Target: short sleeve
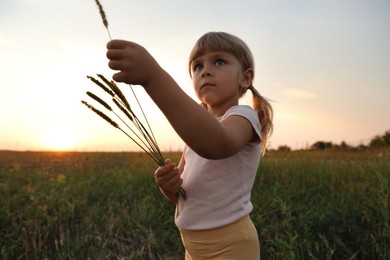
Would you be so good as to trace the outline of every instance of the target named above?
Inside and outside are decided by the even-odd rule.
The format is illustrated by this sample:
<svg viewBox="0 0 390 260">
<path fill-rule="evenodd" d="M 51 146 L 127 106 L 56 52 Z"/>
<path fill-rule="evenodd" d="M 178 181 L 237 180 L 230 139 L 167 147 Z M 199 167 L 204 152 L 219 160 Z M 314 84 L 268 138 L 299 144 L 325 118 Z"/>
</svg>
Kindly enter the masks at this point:
<svg viewBox="0 0 390 260">
<path fill-rule="evenodd" d="M 253 108 L 247 105 L 238 105 L 233 107 L 232 107 L 226 111 L 226 113 L 222 116 L 221 120 L 230 116 L 241 116 L 247 119 L 251 124 L 256 133 L 259 137 L 259 140 L 261 140 L 261 127 L 257 113 L 253 110 Z"/>
</svg>

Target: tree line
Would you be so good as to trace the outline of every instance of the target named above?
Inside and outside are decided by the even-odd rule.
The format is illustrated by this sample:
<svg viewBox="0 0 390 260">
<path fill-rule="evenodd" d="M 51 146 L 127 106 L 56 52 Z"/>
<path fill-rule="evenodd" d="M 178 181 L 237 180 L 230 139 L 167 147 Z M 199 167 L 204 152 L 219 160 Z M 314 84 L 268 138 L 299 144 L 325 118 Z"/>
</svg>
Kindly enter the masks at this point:
<svg viewBox="0 0 390 260">
<path fill-rule="evenodd" d="M 343 150 L 347 151 L 348 150 L 356 150 L 375 149 L 390 148 L 390 129 L 389 129 L 382 135 L 377 135 L 371 139 L 367 145 L 361 144 L 357 146 L 352 146 L 343 141 L 339 144 L 336 144 L 329 141 L 318 141 L 307 147 L 306 149 L 315 150 L 324 150 L 328 149 Z M 281 145 L 275 150 L 280 151 L 287 152 L 292 151 L 290 147 L 285 145 Z"/>
</svg>

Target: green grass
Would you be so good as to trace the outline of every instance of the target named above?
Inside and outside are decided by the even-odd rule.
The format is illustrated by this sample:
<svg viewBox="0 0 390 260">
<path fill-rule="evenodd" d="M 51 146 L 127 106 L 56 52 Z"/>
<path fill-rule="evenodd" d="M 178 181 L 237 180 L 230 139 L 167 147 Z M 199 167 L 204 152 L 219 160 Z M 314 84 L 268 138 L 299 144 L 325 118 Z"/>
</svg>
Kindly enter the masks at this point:
<svg viewBox="0 0 390 260">
<path fill-rule="evenodd" d="M 11 259 L 183 259 L 183 249 L 178 232 L 173 221 L 174 206 L 162 197 L 154 183 L 153 175 L 156 165 L 143 153 L 60 153 L 38 152 L 0 152 L 0 259 Z M 251 215 L 260 236 L 262 259 L 390 259 L 390 152 L 385 150 L 380 152 L 300 151 L 285 153 L 269 153 L 262 160 L 252 194 L 254 209 Z M 176 161 L 180 158 L 179 152 L 164 155 Z"/>
</svg>

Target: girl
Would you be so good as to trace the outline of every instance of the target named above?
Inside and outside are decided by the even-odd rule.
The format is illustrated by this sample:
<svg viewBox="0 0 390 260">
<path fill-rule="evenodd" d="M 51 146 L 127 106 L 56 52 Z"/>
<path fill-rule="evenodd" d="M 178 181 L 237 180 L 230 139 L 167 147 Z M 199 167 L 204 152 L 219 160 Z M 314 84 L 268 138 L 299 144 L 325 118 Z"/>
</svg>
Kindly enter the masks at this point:
<svg viewBox="0 0 390 260">
<path fill-rule="evenodd" d="M 252 85 L 254 77 L 254 63 L 252 55 L 246 44 L 236 36 L 221 32 L 205 33 L 196 43 L 189 57 L 189 70 L 196 94 L 203 106 L 200 106 L 188 96 L 143 47 L 135 43 L 119 40 L 109 41 L 107 54 L 110 68 L 120 71 L 112 76 L 115 81 L 141 85 L 165 115 L 175 130 L 186 144 L 183 155 L 178 165 L 167 159 L 166 164 L 155 171 L 155 181 L 166 198 L 176 204 L 175 222 L 179 229 L 186 252 L 185 259 L 260 259 L 260 248 L 257 232 L 249 216 L 253 207 L 250 201 L 251 191 L 261 156 L 265 151 L 267 139 L 272 130 L 272 109 L 270 105 Z M 248 89 L 252 92 L 254 108 L 244 105 L 239 105 L 239 99 Z M 187 193 L 187 200 L 177 195 L 181 185 Z"/>
</svg>

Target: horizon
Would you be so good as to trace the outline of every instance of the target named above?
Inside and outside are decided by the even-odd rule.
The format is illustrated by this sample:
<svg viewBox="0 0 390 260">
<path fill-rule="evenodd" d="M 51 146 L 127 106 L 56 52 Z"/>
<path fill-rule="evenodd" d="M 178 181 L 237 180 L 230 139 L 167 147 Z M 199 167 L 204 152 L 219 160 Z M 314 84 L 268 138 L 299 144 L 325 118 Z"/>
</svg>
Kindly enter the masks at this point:
<svg viewBox="0 0 390 260">
<path fill-rule="evenodd" d="M 66 153 L 73 153 L 71 152 L 80 153 L 144 153 L 146 154 L 143 150 L 139 148 L 139 150 L 75 150 L 67 149 L 61 150 L 63 149 L 40 150 L 20 150 L 4 149 L 0 149 L 0 152 L 43 152 Z M 329 140 L 318 140 L 306 146 L 307 147 L 298 148 L 294 149 L 287 145 L 280 145 L 277 147 L 266 148 L 266 151 L 277 151 L 281 148 L 289 148 L 292 150 L 290 151 L 315 150 L 312 146 L 319 142 L 329 142 L 332 146 L 333 149 L 335 146 L 339 146 L 344 142 L 348 147 L 353 148 L 358 148 L 362 146 L 370 148 L 369 143 L 361 143 L 356 145 L 352 145 L 342 140 L 340 143 L 335 143 Z M 184 149 L 170 150 L 165 150 L 161 149 L 160 151 L 163 153 L 182 153 Z M 369 141 L 373 140 L 374 138 L 383 136 L 386 132 L 390 131 L 389 129 L 380 134 L 376 135 L 372 137 Z M 323 148 L 326 149 L 328 148 Z"/>
</svg>

